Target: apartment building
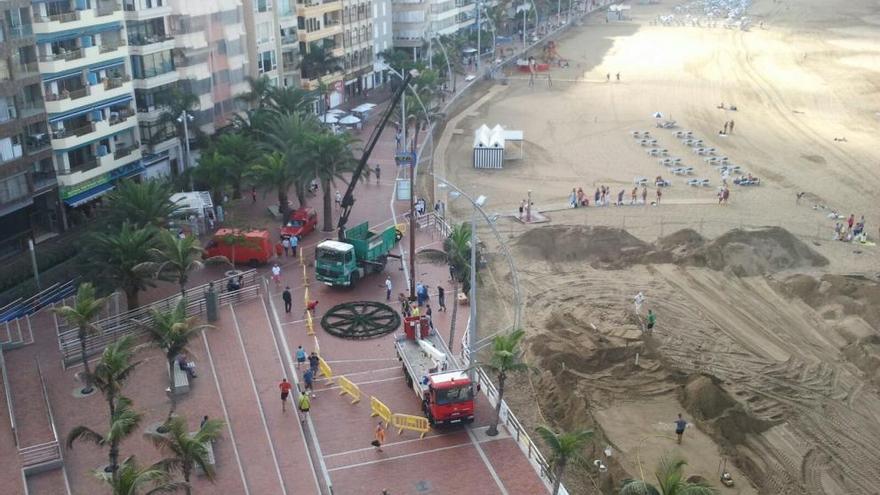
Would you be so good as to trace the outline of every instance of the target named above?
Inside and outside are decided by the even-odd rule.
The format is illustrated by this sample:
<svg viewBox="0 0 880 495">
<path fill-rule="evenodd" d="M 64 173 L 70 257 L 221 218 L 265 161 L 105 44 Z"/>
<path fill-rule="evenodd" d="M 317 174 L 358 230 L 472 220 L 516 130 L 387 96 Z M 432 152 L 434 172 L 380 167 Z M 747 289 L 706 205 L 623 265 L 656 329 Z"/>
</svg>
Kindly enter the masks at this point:
<svg viewBox="0 0 880 495">
<path fill-rule="evenodd" d="M 374 29 L 372 0 L 342 0 L 343 6 L 342 22 L 343 26 L 343 52 L 344 86 L 346 99 L 361 94 L 372 86 L 374 58 Z"/>
<path fill-rule="evenodd" d="M 140 174 L 143 170 L 139 145 L 130 62 L 121 3 L 117 0 L 58 0 L 32 3 L 33 27 L 41 90 L 47 113 L 54 165 L 58 180 L 60 197 L 68 208 L 89 210 L 91 203 L 113 188 L 117 181 Z"/>
<path fill-rule="evenodd" d="M 250 74 L 250 64 L 258 62 L 248 57 L 248 36 L 244 9 L 241 0 L 164 0 L 169 2 L 171 7 L 169 23 L 175 42 L 173 61 L 179 80 L 178 85 L 184 92 L 198 96 L 198 107 L 191 112 L 195 118 L 192 127 L 209 134 L 229 124 L 231 117 L 244 106 L 235 97 L 249 90 L 245 77 Z M 271 58 L 268 67 L 272 67 Z"/>
<path fill-rule="evenodd" d="M 278 4 L 275 15 L 278 36 L 276 43 L 277 49 L 280 54 L 279 75 L 281 83 L 284 87 L 301 87 L 300 52 L 300 46 L 297 31 L 297 15 L 294 0 L 277 0 Z"/>
<path fill-rule="evenodd" d="M 453 34 L 474 24 L 476 17 L 476 6 L 474 0 L 392 0 L 393 8 L 394 44 L 395 48 L 402 48 L 411 49 L 415 57 L 422 57 L 421 50 L 424 43 L 435 35 L 448 35 Z"/>
<path fill-rule="evenodd" d="M 297 0 L 296 6 L 297 18 L 297 32 L 300 45 L 300 54 L 304 59 L 308 58 L 314 46 L 322 48 L 327 54 L 342 59 L 344 52 L 342 19 L 343 15 L 343 0 Z M 342 64 L 335 70 L 325 75 L 316 73 L 303 64 L 302 69 L 302 88 L 309 90 L 316 90 L 320 87 L 320 83 L 327 85 L 329 89 L 326 98 L 331 108 L 338 105 L 344 100 L 343 71 Z"/>
<path fill-rule="evenodd" d="M 63 210 L 60 206 L 42 92 L 38 63 L 38 55 L 33 29 L 30 0 L 9 0 L 0 2 L 0 256 L 24 249 L 29 238 L 39 238 L 64 228 Z"/>
<path fill-rule="evenodd" d="M 386 50 L 395 48 L 394 47 L 392 8 L 392 0 L 373 0 L 372 5 L 373 29 L 373 48 L 374 56 L 372 61 L 373 65 L 372 80 L 371 85 L 367 88 L 375 88 L 384 84 L 388 79 L 388 72 L 384 69 L 385 63 L 380 54 Z"/>
</svg>

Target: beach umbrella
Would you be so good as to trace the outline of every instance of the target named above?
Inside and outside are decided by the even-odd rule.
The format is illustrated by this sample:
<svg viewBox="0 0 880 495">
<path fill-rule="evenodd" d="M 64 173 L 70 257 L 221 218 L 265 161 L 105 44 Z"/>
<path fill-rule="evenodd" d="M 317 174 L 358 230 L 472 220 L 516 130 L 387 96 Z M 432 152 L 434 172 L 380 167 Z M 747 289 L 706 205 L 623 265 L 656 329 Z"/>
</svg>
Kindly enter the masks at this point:
<svg viewBox="0 0 880 495">
<path fill-rule="evenodd" d="M 328 112 L 327 114 L 318 116 L 320 122 L 323 123 L 330 124 L 334 124 L 338 122 L 338 118 L 337 115 Z"/>
<path fill-rule="evenodd" d="M 360 123 L 361 121 L 359 118 L 353 115 L 347 115 L 339 120 L 339 123 L 343 125 L 354 125 Z"/>
</svg>

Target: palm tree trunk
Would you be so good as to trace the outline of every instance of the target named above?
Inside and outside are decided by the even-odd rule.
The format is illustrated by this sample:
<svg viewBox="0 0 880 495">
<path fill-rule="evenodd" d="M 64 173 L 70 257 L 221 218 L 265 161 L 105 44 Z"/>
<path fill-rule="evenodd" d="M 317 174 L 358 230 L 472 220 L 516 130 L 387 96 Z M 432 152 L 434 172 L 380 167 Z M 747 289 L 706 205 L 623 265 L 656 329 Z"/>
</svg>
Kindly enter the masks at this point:
<svg viewBox="0 0 880 495">
<path fill-rule="evenodd" d="M 333 213 L 330 186 L 330 180 L 322 180 L 321 184 L 323 195 L 323 208 L 324 212 L 323 219 L 323 232 L 329 232 L 333 230 L 333 225 L 332 221 L 333 217 Z"/>
<path fill-rule="evenodd" d="M 139 288 L 132 286 L 130 286 L 125 289 L 127 305 L 127 309 L 131 310 L 135 309 L 139 307 Z"/>
<path fill-rule="evenodd" d="M 279 185 L 278 193 L 279 211 L 281 215 L 282 219 L 286 219 L 288 215 L 288 198 L 287 187 Z"/>
<path fill-rule="evenodd" d="M 498 434 L 498 424 L 500 420 L 500 415 L 506 378 L 506 374 L 503 371 L 498 373 L 498 396 L 493 421 L 488 430 L 487 431 L 487 435 L 494 436 Z"/>
<path fill-rule="evenodd" d="M 109 467 L 111 471 L 111 478 L 116 481 L 118 474 L 119 439 L 115 438 L 110 444 L 109 453 Z M 107 398 L 109 407 L 111 422 L 115 415 L 115 394 L 111 393 Z"/>
<path fill-rule="evenodd" d="M 186 287 L 185 289 L 186 282 L 183 278 L 179 280 L 179 286 L 182 300 L 186 298 Z"/>
<path fill-rule="evenodd" d="M 175 356 L 168 356 L 169 383 L 170 385 L 169 389 L 170 393 L 170 407 L 168 417 L 167 419 L 170 420 L 174 413 L 176 409 L 177 402 L 174 384 L 174 374 Z"/>
<path fill-rule="evenodd" d="M 453 289 L 452 298 L 450 302 L 453 306 L 451 317 L 450 326 L 450 330 L 448 344 L 451 352 L 454 353 L 455 340 L 454 342 L 455 334 L 456 322 L 458 306 L 457 302 L 458 298 L 459 288 L 459 284 L 454 281 L 453 284 Z"/>
<path fill-rule="evenodd" d="M 184 492 L 185 490 L 186 495 L 191 495 L 191 487 L 190 483 L 191 473 L 191 467 L 185 464 L 183 468 L 183 478 L 186 483 L 184 487 Z"/>
<path fill-rule="evenodd" d="M 566 460 L 560 460 L 554 470 L 554 480 L 553 484 L 552 495 L 557 495 L 559 491 L 561 484 L 562 477 L 564 473 L 566 465 Z"/>
<path fill-rule="evenodd" d="M 232 198 L 235 199 L 241 199 L 242 195 L 241 188 L 241 177 L 239 177 L 233 184 L 233 194 Z"/>
<path fill-rule="evenodd" d="M 84 386 L 80 393 L 86 394 L 89 393 L 93 390 L 91 383 L 91 372 L 88 360 L 86 342 L 87 333 L 84 328 L 80 328 L 78 336 L 80 341 L 81 359 L 84 369 L 83 373 L 84 381 Z"/>
</svg>

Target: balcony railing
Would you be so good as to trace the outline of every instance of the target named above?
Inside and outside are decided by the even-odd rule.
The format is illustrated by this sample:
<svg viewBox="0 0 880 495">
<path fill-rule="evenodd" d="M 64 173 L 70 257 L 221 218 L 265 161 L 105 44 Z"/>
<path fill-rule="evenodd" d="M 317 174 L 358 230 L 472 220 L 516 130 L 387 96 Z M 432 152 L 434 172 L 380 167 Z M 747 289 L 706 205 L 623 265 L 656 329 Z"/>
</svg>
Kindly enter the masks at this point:
<svg viewBox="0 0 880 495">
<path fill-rule="evenodd" d="M 106 90 L 109 90 L 121 87 L 125 83 L 130 81 L 131 77 L 127 75 L 119 77 L 108 78 L 104 80 L 104 86 Z"/>
<path fill-rule="evenodd" d="M 40 61 L 47 62 L 64 60 L 62 61 L 69 61 L 79 59 L 84 56 L 82 48 L 76 48 L 78 49 L 67 50 L 57 54 L 53 53 L 42 55 L 40 57 Z"/>
<path fill-rule="evenodd" d="M 39 15 L 34 15 L 34 22 L 38 23 L 55 22 L 59 22 L 63 23 L 72 22 L 80 20 L 80 12 L 78 11 L 56 14 L 43 17 Z"/>
<path fill-rule="evenodd" d="M 174 39 L 174 37 L 169 35 L 158 35 L 148 36 L 132 35 L 128 37 L 128 41 L 129 45 L 136 46 L 141 46 L 168 41 Z"/>
<path fill-rule="evenodd" d="M 37 171 L 32 174 L 35 189 L 40 190 L 45 188 L 52 187 L 57 183 L 56 174 L 53 169 L 52 171 Z"/>
<path fill-rule="evenodd" d="M 129 155 L 139 148 L 139 143 L 132 143 L 134 144 L 118 147 L 114 152 L 114 159 L 119 159 Z"/>
<path fill-rule="evenodd" d="M 59 175 L 68 175 L 80 172 L 85 172 L 93 169 L 98 167 L 99 165 L 97 158 L 91 158 L 73 167 L 71 167 L 69 171 L 65 171 L 59 172 Z"/>
<path fill-rule="evenodd" d="M 36 62 L 30 62 L 28 63 L 21 63 L 13 65 L 13 70 L 14 74 L 18 77 L 25 77 L 40 73 L 39 72 L 38 63 Z"/>
<path fill-rule="evenodd" d="M 50 145 L 50 139 L 48 133 L 40 133 L 27 136 L 25 140 L 26 145 L 25 148 L 28 153 L 35 153 L 42 150 L 46 148 Z"/>
<path fill-rule="evenodd" d="M 298 38 L 296 34 L 295 33 L 293 34 L 288 34 L 281 37 L 281 40 L 282 44 L 289 44 L 298 43 Z"/>
<path fill-rule="evenodd" d="M 98 17 L 110 15 L 120 10 L 120 4 L 115 0 L 111 0 L 106 2 L 99 4 L 97 8 L 97 15 Z"/>
<path fill-rule="evenodd" d="M 26 118 L 36 114 L 44 112 L 44 107 L 42 101 L 27 101 L 17 105 L 18 112 L 19 118 Z"/>
<path fill-rule="evenodd" d="M 90 95 L 89 87 L 85 87 L 70 91 L 65 89 L 59 94 L 46 94 L 46 101 L 56 101 L 68 99 L 74 100 Z"/>
<path fill-rule="evenodd" d="M 104 54 L 102 53 L 107 53 L 115 51 L 121 47 L 123 43 L 108 43 L 101 45 L 99 49 L 99 53 Z"/>
<path fill-rule="evenodd" d="M 111 115 L 108 123 L 112 126 L 122 123 L 128 120 L 128 118 L 134 115 L 134 112 L 127 110 L 121 111 L 111 111 Z"/>
<path fill-rule="evenodd" d="M 66 128 L 55 130 L 54 129 L 51 136 L 55 139 L 60 139 L 70 137 L 80 137 L 95 131 L 95 126 L 93 122 L 70 129 Z"/>
</svg>

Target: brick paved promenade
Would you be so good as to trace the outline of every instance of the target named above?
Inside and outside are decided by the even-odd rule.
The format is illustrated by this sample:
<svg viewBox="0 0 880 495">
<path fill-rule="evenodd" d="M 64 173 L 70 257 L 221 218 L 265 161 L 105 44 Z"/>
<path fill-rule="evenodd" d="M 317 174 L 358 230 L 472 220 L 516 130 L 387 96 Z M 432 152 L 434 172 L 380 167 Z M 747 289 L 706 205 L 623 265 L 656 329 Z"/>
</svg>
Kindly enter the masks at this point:
<svg viewBox="0 0 880 495">
<path fill-rule="evenodd" d="M 317 336 L 308 336 L 302 316 L 304 281 L 298 259 L 283 258 L 283 285 L 290 285 L 295 295 L 293 312 L 284 315 L 279 288 L 273 285 L 260 298 L 222 307 L 216 327 L 192 342 L 192 357 L 198 365 L 198 377 L 191 381 L 191 391 L 181 397 L 177 408 L 195 431 L 203 414 L 228 422 L 223 438 L 216 443 L 217 477 L 213 485 L 203 477 L 193 478 L 193 493 L 250 494 L 327 494 L 321 464 L 325 466 L 334 494 L 403 494 L 540 494 L 547 490 L 512 438 L 504 431 L 493 439 L 484 434 L 493 410 L 481 394 L 473 427 L 433 430 L 421 441 L 414 432 L 387 431 L 387 444 L 381 453 L 370 446 L 376 422 L 370 415 L 369 396 L 377 396 L 396 413 L 420 414 L 420 402 L 406 384 L 394 350 L 392 334 L 366 341 L 342 340 L 327 334 L 316 324 Z M 74 375 L 82 367 L 62 368 L 53 317 L 45 310 L 34 317 L 34 344 L 5 352 L 21 448 L 54 439 L 34 360 L 39 359 L 60 442 L 75 425 L 86 425 L 102 433 L 106 428 L 106 405 L 99 394 L 79 399 L 73 394 L 79 387 Z M 365 399 L 354 406 L 329 379 L 319 378 L 311 416 L 315 437 L 299 423 L 296 412 L 282 413 L 277 385 L 281 378 L 294 372 L 295 365 L 288 360 L 299 344 L 311 352 L 317 345 L 336 375 L 345 375 L 360 387 Z M 90 472 L 106 464 L 106 451 L 85 443 L 77 443 L 72 450 L 62 445 L 65 467 L 28 478 L 30 494 L 62 494 L 67 493 L 82 494 L 107 492 Z M 123 392 L 134 400 L 135 408 L 145 413 L 141 430 L 158 424 L 168 415 L 167 372 L 161 351 L 147 346 L 137 354 L 141 362 Z M 349 227 L 368 219 L 376 227 L 390 225 L 394 171 L 392 133 L 387 133 L 374 152 L 370 165 L 381 164 L 383 181 L 377 185 L 374 179 L 359 185 Z M 4 393 L 0 393 L 0 478 L 4 495 L 24 493 L 17 449 L 10 431 Z M 338 302 L 358 300 L 384 301 L 384 274 L 374 274 L 349 291 L 311 284 L 311 298 L 319 300 L 318 316 Z M 162 457 L 138 432 L 122 442 L 122 456 L 135 455 L 143 466 Z M 414 277 L 434 288 L 441 284 L 450 290 L 446 266 L 419 264 Z M 386 269 L 396 293 L 408 290 L 402 265 L 394 259 Z M 417 248 L 440 248 L 440 240 L 433 231 L 416 232 Z M 316 242 L 332 235 L 317 232 L 302 242 L 308 261 L 312 262 Z M 241 206 L 241 214 L 264 218 L 267 202 Z M 220 277 L 220 269 L 210 268 L 193 276 L 192 285 Z M 449 332 L 449 313 L 435 313 L 435 323 L 445 337 Z M 162 284 L 144 300 L 153 300 L 174 292 L 173 284 Z M 458 336 L 465 331 L 467 311 L 459 311 Z M 275 307 L 281 334 L 274 329 Z M 405 205 L 394 205 L 401 214 Z M 366 140 L 369 128 L 359 136 Z M 399 245 L 406 249 L 407 237 Z M 319 196 L 311 202 L 320 206 Z"/>
</svg>

